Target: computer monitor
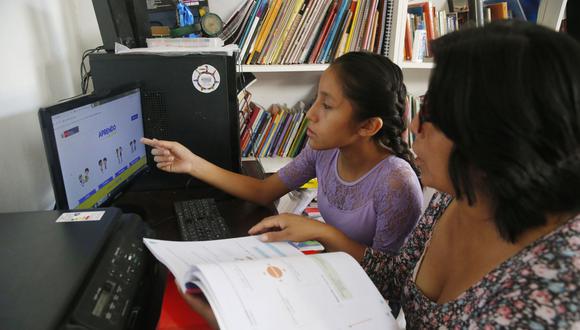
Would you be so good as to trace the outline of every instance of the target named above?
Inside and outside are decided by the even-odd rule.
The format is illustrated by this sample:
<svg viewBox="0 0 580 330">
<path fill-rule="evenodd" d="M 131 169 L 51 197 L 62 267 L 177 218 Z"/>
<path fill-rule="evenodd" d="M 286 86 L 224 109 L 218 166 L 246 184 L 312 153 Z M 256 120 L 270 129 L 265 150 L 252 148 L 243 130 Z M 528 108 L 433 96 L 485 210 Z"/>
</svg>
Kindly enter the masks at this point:
<svg viewBox="0 0 580 330">
<path fill-rule="evenodd" d="M 90 95 L 67 101 L 39 110 L 39 119 L 57 207 L 59 209 L 91 208 L 109 204 L 138 174 L 147 168 L 146 149 L 138 140 L 144 136 L 141 103 L 141 92 L 139 88 L 126 88 L 103 95 Z"/>
</svg>

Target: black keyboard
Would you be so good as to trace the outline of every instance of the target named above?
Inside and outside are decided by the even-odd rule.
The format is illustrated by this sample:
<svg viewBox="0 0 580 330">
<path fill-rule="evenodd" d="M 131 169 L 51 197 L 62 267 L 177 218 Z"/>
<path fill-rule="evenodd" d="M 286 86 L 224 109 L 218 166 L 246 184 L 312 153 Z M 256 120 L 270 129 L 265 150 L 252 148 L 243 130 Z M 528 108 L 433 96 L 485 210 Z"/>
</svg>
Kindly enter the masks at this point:
<svg viewBox="0 0 580 330">
<path fill-rule="evenodd" d="M 194 200 L 179 201 L 174 203 L 174 208 L 176 213 L 178 225 L 181 236 L 184 241 L 198 241 L 222 239 L 231 237 L 230 231 L 219 211 L 216 203 L 214 199 L 192 199 Z"/>
</svg>

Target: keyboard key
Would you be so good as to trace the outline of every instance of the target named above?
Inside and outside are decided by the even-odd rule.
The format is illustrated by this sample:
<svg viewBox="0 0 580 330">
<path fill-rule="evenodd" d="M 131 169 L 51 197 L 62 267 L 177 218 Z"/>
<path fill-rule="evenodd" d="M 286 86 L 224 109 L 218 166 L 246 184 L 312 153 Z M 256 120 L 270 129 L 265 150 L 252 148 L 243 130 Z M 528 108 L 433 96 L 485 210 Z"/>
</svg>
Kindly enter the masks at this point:
<svg viewBox="0 0 580 330">
<path fill-rule="evenodd" d="M 176 213 L 178 226 L 182 239 L 186 241 L 198 241 L 222 239 L 231 237 L 230 231 L 219 211 L 216 203 L 214 199 L 192 199 L 194 200 L 179 201 L 174 203 L 174 208 Z"/>
</svg>

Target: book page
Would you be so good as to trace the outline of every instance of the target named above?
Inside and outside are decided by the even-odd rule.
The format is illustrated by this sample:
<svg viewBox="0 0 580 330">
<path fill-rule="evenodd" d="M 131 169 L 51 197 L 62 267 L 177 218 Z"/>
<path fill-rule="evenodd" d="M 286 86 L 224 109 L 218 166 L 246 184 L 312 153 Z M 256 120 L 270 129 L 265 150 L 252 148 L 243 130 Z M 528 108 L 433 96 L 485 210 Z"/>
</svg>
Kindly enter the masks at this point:
<svg viewBox="0 0 580 330">
<path fill-rule="evenodd" d="M 196 274 L 199 283 L 214 311 L 221 329 L 397 329 L 396 323 L 387 304 L 365 272 L 355 260 L 347 254 L 339 252 L 305 256 L 255 260 L 250 262 L 210 264 L 200 265 Z"/>
<path fill-rule="evenodd" d="M 229 239 L 206 241 L 169 241 L 144 238 L 143 240 L 145 244 L 156 258 L 164 264 L 172 273 L 183 290 L 185 290 L 186 279 L 194 266 L 201 264 L 234 261 L 243 261 L 298 255 L 303 255 L 297 248 L 287 242 L 264 243 L 255 236 L 242 237 Z"/>
</svg>

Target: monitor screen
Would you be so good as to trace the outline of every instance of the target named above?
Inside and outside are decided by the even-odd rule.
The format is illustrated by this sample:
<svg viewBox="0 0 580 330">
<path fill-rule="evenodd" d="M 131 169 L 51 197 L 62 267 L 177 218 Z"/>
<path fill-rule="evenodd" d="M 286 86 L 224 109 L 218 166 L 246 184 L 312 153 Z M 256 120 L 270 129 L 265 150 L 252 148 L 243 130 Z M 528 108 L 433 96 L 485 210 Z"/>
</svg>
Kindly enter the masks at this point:
<svg viewBox="0 0 580 330">
<path fill-rule="evenodd" d="M 93 208 L 104 205 L 118 195 L 121 189 L 125 186 L 147 167 L 145 146 L 138 141 L 143 135 L 143 126 L 141 104 L 141 91 L 137 88 L 116 91 L 105 96 L 90 95 L 61 103 L 51 107 L 40 109 L 39 114 L 42 132 L 54 190 L 57 209 Z"/>
</svg>

